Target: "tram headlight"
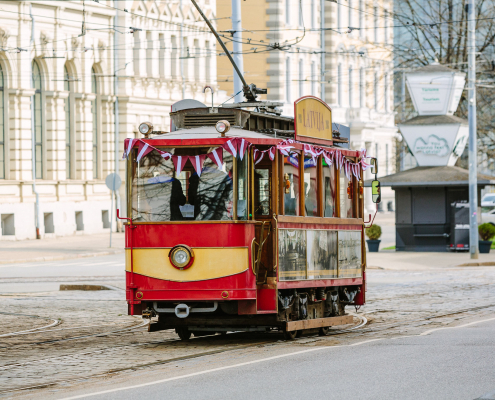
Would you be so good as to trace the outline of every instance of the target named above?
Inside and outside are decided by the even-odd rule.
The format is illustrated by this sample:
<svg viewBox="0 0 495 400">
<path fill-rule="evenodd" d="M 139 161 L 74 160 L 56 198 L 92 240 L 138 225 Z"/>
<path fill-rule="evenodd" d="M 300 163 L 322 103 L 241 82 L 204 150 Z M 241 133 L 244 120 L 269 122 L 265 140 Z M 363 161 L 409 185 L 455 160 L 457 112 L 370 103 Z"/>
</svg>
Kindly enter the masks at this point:
<svg viewBox="0 0 495 400">
<path fill-rule="evenodd" d="M 216 130 L 220 133 L 223 138 L 230 129 L 230 123 L 226 120 L 221 120 L 217 122 L 215 126 Z"/>
<path fill-rule="evenodd" d="M 191 266 L 194 259 L 194 254 L 192 250 L 189 246 L 183 245 L 179 245 L 172 248 L 169 253 L 169 257 L 170 261 L 175 268 L 182 270 L 189 268 Z"/>
<path fill-rule="evenodd" d="M 139 132 L 147 137 L 148 135 L 152 133 L 153 129 L 153 125 L 149 122 L 144 122 L 140 124 L 138 128 Z"/>
</svg>

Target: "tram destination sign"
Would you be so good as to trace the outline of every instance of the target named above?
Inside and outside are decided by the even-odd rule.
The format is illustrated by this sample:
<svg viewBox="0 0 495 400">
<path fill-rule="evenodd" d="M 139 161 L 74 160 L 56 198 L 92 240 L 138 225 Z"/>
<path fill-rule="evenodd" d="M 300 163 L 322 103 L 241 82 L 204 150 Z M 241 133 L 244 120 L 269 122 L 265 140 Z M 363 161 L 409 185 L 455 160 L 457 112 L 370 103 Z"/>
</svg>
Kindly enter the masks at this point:
<svg viewBox="0 0 495 400">
<path fill-rule="evenodd" d="M 330 107 L 325 102 L 318 98 L 313 96 L 305 96 L 295 101 L 294 106 L 295 139 L 305 141 L 310 140 L 317 143 L 321 141 L 322 145 L 326 141 L 332 141 L 332 116 Z"/>
</svg>

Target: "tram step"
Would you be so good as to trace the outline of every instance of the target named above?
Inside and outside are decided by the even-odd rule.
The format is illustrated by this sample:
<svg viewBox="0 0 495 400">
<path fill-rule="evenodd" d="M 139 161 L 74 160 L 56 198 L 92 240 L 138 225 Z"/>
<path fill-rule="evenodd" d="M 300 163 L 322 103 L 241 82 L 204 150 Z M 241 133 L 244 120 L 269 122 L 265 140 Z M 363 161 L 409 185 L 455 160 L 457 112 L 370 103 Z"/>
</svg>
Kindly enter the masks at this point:
<svg viewBox="0 0 495 400">
<path fill-rule="evenodd" d="M 349 324 L 353 323 L 353 315 L 345 315 L 343 316 L 333 317 L 312 319 L 287 322 L 286 325 L 286 331 L 291 331 L 316 328 L 336 326 Z"/>
</svg>

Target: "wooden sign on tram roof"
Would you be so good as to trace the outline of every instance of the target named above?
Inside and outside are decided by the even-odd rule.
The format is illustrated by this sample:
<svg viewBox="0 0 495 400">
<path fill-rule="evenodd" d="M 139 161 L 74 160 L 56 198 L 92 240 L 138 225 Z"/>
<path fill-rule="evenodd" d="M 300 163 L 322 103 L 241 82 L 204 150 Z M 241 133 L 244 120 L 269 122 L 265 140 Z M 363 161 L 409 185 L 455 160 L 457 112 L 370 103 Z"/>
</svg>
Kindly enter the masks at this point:
<svg viewBox="0 0 495 400">
<path fill-rule="evenodd" d="M 298 99 L 294 103 L 294 112 L 295 140 L 322 144 L 331 145 L 333 140 L 332 133 L 332 117 L 330 107 L 322 100 L 314 96 L 305 96 Z"/>
</svg>

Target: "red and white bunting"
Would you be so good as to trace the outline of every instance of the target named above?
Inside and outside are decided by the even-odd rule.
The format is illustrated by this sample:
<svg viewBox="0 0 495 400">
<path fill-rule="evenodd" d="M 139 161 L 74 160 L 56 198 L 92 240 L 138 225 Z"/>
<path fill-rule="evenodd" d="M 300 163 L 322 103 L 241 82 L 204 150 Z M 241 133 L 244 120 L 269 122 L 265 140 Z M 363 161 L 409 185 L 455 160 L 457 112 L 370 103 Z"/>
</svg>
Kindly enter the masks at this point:
<svg viewBox="0 0 495 400">
<path fill-rule="evenodd" d="M 266 151 L 261 151 L 255 148 L 253 154 L 253 158 L 255 165 L 259 163 L 263 158 Z"/>
<path fill-rule="evenodd" d="M 203 167 L 204 162 L 206 158 L 206 154 L 202 154 L 204 155 L 189 156 L 189 160 L 190 160 L 198 176 L 201 176 L 201 174 Z"/>
<path fill-rule="evenodd" d="M 236 139 L 231 139 L 222 145 L 223 148 L 227 151 L 232 154 L 235 159 L 237 156 L 237 146 Z"/>
<path fill-rule="evenodd" d="M 268 154 L 271 161 L 273 161 L 275 159 L 276 147 L 277 146 L 273 146 L 268 150 Z"/>
<path fill-rule="evenodd" d="M 123 157 L 121 158 L 125 159 L 127 158 L 133 146 L 139 141 L 141 140 L 137 139 L 134 139 L 126 138 L 124 142 L 124 150 Z"/>
<path fill-rule="evenodd" d="M 237 138 L 236 140 L 238 145 L 238 147 L 237 147 L 240 160 L 242 161 L 245 153 L 247 149 L 249 144 L 248 143 L 245 139 L 241 138 Z"/>
<path fill-rule="evenodd" d="M 189 156 L 172 156 L 172 160 L 174 164 L 175 170 L 177 173 L 178 176 L 182 171 L 185 165 L 189 158 Z"/>
<path fill-rule="evenodd" d="M 218 169 L 222 169 L 223 167 L 223 150 L 222 148 L 218 148 L 207 154 L 208 158 L 210 158 L 218 167 Z"/>
<path fill-rule="evenodd" d="M 162 152 L 164 151 L 156 150 L 160 152 L 161 157 L 165 159 L 165 160 L 169 160 L 172 156 L 172 154 L 167 152 Z"/>
<path fill-rule="evenodd" d="M 285 141 L 277 145 L 277 147 L 281 154 L 286 155 L 284 156 L 289 156 L 290 152 L 290 148 L 291 149 L 295 147 Z"/>
<path fill-rule="evenodd" d="M 323 152 L 323 156 L 328 166 L 331 166 L 333 163 L 333 153 L 328 152 L 324 151 L 326 152 Z"/>
<path fill-rule="evenodd" d="M 344 163 L 344 171 L 347 178 L 349 180 L 351 179 L 351 175 L 350 166 L 351 163 L 347 160 L 345 160 Z"/>
<path fill-rule="evenodd" d="M 142 159 L 141 158 L 145 156 L 153 150 L 154 148 L 148 144 L 142 141 L 139 141 L 138 154 L 137 159 L 136 157 L 136 162 L 138 162 Z"/>
</svg>

